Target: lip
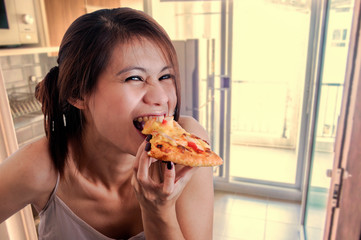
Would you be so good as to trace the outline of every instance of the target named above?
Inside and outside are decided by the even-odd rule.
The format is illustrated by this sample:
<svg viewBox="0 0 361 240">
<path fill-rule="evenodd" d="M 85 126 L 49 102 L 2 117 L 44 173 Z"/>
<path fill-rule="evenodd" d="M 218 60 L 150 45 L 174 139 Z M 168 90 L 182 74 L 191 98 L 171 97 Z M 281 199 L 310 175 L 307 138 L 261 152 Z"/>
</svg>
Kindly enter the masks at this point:
<svg viewBox="0 0 361 240">
<path fill-rule="evenodd" d="M 150 114 L 146 114 L 135 117 L 133 120 L 134 121 L 140 118 L 145 118 L 145 117 L 149 118 L 156 117 L 164 116 L 165 118 L 166 114 L 167 113 L 162 113 L 154 114 L 156 113 L 152 113 Z"/>
</svg>

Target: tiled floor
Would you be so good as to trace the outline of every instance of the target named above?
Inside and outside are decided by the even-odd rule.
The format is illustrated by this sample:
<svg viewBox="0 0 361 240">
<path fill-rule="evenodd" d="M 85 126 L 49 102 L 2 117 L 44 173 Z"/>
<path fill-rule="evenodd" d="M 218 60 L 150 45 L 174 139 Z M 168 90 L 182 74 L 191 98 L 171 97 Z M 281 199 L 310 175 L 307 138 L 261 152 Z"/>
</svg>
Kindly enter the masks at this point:
<svg viewBox="0 0 361 240">
<path fill-rule="evenodd" d="M 293 202 L 284 202 L 266 198 L 253 198 L 248 196 L 236 194 L 228 194 L 217 192 L 215 206 L 215 222 L 214 239 L 252 239 L 284 239 L 297 240 L 299 228 L 301 204 Z M 230 176 L 268 181 L 287 183 L 294 183 L 296 176 L 297 159 L 296 152 L 290 150 L 278 148 L 270 148 L 246 146 L 233 144 L 231 147 L 230 170 Z M 322 237 L 326 216 L 326 208 L 328 196 L 328 189 L 330 185 L 330 178 L 326 176 L 327 169 L 332 169 L 333 159 L 333 152 L 314 151 L 312 165 L 312 169 L 310 181 L 310 189 L 308 193 L 305 223 L 305 238 L 309 240 L 320 240 Z"/>
<path fill-rule="evenodd" d="M 216 240 L 299 240 L 299 232 L 300 210 L 301 208 L 300 203 L 296 202 L 281 201 L 267 198 L 258 197 L 254 197 L 246 195 L 216 191 L 215 193 L 214 216 L 214 222 L 213 239 Z"/>
</svg>

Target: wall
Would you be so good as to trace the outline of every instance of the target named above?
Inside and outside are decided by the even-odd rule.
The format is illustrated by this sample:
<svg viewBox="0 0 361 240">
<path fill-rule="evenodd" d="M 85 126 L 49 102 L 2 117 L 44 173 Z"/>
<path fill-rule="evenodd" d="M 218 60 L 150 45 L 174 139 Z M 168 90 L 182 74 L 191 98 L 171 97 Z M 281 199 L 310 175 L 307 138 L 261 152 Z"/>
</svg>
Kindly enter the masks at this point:
<svg viewBox="0 0 361 240">
<path fill-rule="evenodd" d="M 50 57 L 45 53 L 38 54 L 32 54 L 22 55 L 6 56 L 0 57 L 0 62 L 3 73 L 5 85 L 9 100 L 11 113 L 16 131 L 16 135 L 19 146 L 21 146 L 43 135 L 43 118 L 40 111 L 41 107 L 40 103 L 34 98 L 34 90 L 37 83 L 42 80 L 51 67 L 56 66 L 56 57 Z"/>
</svg>

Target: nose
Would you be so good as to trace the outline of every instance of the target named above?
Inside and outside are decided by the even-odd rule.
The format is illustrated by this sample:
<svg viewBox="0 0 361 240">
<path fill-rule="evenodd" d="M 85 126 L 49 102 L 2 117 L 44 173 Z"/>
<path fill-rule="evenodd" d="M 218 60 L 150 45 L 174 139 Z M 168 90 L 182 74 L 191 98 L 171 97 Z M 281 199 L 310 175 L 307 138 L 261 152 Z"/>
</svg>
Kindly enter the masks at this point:
<svg viewBox="0 0 361 240">
<path fill-rule="evenodd" d="M 161 83 L 162 82 L 155 82 L 157 83 L 148 84 L 146 92 L 143 99 L 144 99 L 144 102 L 151 105 L 155 105 L 160 106 L 167 103 L 169 99 L 167 93 L 167 92 L 163 87 Z"/>
</svg>

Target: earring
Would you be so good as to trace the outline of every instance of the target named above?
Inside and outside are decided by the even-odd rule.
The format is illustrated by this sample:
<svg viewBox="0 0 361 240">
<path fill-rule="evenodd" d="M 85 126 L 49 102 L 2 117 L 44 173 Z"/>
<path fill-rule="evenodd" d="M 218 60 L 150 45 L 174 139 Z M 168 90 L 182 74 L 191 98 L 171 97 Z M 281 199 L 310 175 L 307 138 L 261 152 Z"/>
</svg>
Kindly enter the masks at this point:
<svg viewBox="0 0 361 240">
<path fill-rule="evenodd" d="M 63 122 L 65 128 L 66 126 L 66 118 L 64 113 L 63 115 Z"/>
<path fill-rule="evenodd" d="M 53 133 L 55 129 L 53 128 L 55 128 L 54 125 L 54 121 L 52 121 L 52 131 Z"/>
</svg>

